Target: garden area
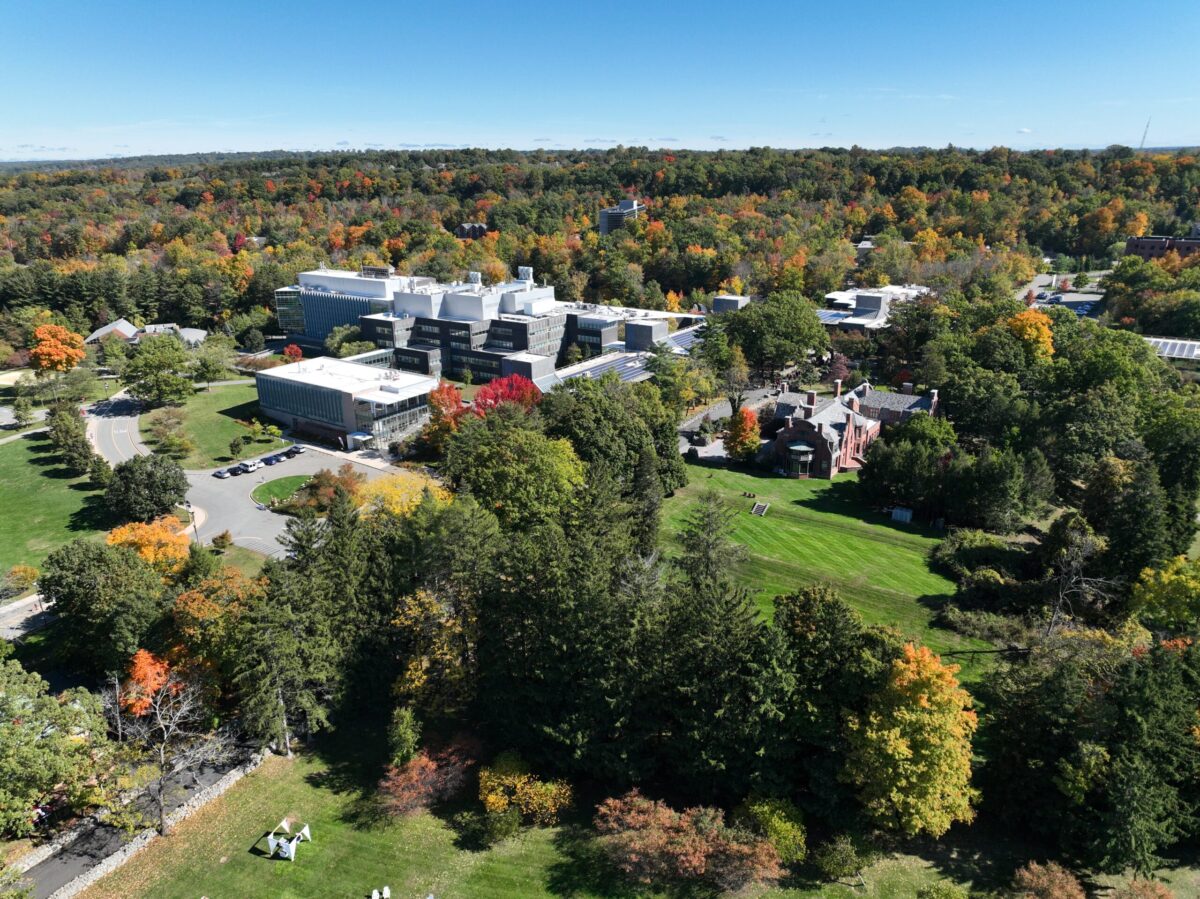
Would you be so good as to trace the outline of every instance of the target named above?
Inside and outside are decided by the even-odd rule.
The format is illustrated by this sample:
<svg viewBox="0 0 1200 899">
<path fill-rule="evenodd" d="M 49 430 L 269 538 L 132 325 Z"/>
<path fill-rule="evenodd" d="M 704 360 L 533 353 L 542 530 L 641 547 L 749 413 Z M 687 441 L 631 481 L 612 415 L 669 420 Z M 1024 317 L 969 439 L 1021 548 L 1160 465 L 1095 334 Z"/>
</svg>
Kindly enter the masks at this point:
<svg viewBox="0 0 1200 899">
<path fill-rule="evenodd" d="M 226 385 L 196 392 L 180 407 L 167 407 L 142 416 L 139 422 L 142 440 L 153 449 L 175 456 L 185 469 L 205 469 L 251 457 L 279 451 L 289 444 L 272 431 L 273 426 L 265 422 L 256 434 L 242 422 L 250 423 L 260 418 L 256 391 L 253 381 L 242 384 Z M 245 440 L 236 454 L 231 453 L 231 443 L 238 438 Z"/>
<path fill-rule="evenodd" d="M 859 498 L 854 475 L 843 475 L 834 480 L 794 480 L 754 471 L 743 471 L 688 464 L 689 483 L 664 504 L 663 531 L 668 537 L 677 531 L 695 498 L 706 490 L 715 490 L 738 512 L 733 538 L 746 546 L 750 557 L 743 563 L 738 579 L 752 589 L 765 615 L 770 613 L 772 597 L 818 582 L 829 582 L 868 624 L 892 625 L 938 652 L 985 647 L 983 642 L 968 639 L 932 624 L 939 605 L 955 591 L 954 582 L 929 568 L 929 552 L 939 541 L 939 534 L 911 525 L 900 525 L 865 505 Z M 750 515 L 754 503 L 770 504 L 764 516 Z M 964 676 L 970 677 L 972 666 L 964 665 Z M 962 664 L 969 656 L 955 660 Z"/>
<path fill-rule="evenodd" d="M 90 482 L 87 476 L 76 476 L 64 466 L 47 434 L 37 433 L 0 445 L 0 508 L 5 512 L 0 517 L 0 571 L 17 564 L 38 566 L 52 551 L 78 537 L 99 534 L 109 525 L 107 512 L 102 503 L 102 495 Z"/>
</svg>

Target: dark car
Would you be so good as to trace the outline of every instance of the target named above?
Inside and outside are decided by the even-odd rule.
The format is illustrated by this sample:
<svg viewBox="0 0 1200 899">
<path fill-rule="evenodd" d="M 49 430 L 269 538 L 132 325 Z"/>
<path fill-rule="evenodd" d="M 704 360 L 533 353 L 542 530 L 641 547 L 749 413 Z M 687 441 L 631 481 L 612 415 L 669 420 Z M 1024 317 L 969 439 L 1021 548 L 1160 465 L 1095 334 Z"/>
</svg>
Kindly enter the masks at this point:
<svg viewBox="0 0 1200 899">
<path fill-rule="evenodd" d="M 1044 291 L 1040 291 L 1042 292 L 1037 293 L 1036 298 L 1038 300 L 1044 300 L 1048 297 L 1048 293 Z"/>
<path fill-rule="evenodd" d="M 273 455 L 272 456 L 264 457 L 262 461 L 265 465 L 269 466 L 273 466 L 277 464 L 281 461 L 280 457 Z"/>
</svg>

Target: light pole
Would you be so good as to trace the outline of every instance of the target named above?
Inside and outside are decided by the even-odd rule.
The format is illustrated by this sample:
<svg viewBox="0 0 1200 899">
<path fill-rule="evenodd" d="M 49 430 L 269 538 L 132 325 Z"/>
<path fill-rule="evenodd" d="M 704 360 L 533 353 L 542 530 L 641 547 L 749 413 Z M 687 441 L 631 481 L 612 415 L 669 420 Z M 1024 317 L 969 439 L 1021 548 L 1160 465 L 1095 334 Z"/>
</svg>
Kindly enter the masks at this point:
<svg viewBox="0 0 1200 899">
<path fill-rule="evenodd" d="M 194 539 L 196 543 L 200 543 L 198 536 L 198 528 L 196 523 L 196 519 L 191 502 L 185 499 L 184 505 L 189 515 L 193 529 Z"/>
</svg>

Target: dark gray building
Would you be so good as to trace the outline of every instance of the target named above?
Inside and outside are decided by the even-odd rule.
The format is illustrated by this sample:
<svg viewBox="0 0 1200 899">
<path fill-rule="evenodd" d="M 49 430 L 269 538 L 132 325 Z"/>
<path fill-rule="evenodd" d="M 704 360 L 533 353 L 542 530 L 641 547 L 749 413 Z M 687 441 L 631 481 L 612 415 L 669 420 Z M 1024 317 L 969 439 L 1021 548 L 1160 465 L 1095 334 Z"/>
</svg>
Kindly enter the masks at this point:
<svg viewBox="0 0 1200 899">
<path fill-rule="evenodd" d="M 616 206 L 601 209 L 599 216 L 599 231 L 601 235 L 606 235 L 617 229 L 623 228 L 626 222 L 636 218 L 647 208 L 635 199 L 623 199 Z"/>
</svg>

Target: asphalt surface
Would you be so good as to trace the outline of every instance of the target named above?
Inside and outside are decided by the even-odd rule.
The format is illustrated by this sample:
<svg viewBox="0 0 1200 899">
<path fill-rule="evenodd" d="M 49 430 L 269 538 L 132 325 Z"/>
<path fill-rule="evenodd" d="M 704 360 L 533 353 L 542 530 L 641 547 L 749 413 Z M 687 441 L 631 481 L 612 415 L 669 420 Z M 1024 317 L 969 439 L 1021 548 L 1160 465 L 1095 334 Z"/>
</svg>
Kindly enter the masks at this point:
<svg viewBox="0 0 1200 899">
<path fill-rule="evenodd" d="M 318 447 L 308 446 L 305 453 L 250 474 L 221 479 L 212 476 L 215 469 L 186 472 L 190 487 L 186 499 L 200 512 L 196 526 L 188 529 L 190 535 L 207 544 L 218 533 L 229 530 L 235 544 L 269 556 L 277 556 L 283 552 L 277 540 L 284 532 L 288 517 L 258 508 L 249 495 L 259 483 L 290 475 L 313 474 L 322 469 L 335 470 L 348 461 L 359 472 L 372 479 L 384 476 L 386 471 L 356 462 Z M 120 396 L 96 405 L 89 412 L 88 433 L 98 453 L 114 465 L 138 455 L 148 455 L 150 451 L 139 437 L 138 416 L 141 410 L 136 401 Z"/>
<path fill-rule="evenodd" d="M 42 603 L 41 596 L 36 593 L 28 597 L 0 606 L 0 639 L 15 640 L 25 635 L 41 629 L 48 625 L 55 617 Z"/>
<path fill-rule="evenodd" d="M 102 823 L 94 822 L 85 826 L 83 834 L 62 850 L 25 872 L 22 879 L 31 886 L 33 899 L 45 899 L 102 861 L 136 836 Z M 238 759 L 225 764 L 213 767 L 205 766 L 193 776 L 189 774 L 171 779 L 167 794 L 168 811 L 173 811 L 189 799 L 194 793 L 211 785 L 244 760 Z M 149 798 L 138 799 L 138 806 L 152 822 L 156 819 Z"/>
</svg>

